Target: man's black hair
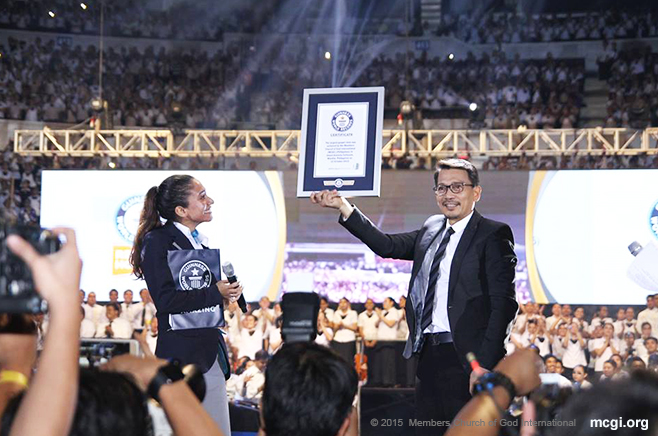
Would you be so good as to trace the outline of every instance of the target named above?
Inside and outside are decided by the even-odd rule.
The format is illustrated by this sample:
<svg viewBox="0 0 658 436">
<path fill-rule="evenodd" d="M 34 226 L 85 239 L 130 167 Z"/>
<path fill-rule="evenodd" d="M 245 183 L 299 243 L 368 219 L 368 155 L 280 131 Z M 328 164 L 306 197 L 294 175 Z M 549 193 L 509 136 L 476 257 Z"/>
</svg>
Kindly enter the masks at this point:
<svg viewBox="0 0 658 436">
<path fill-rule="evenodd" d="M 130 378 L 122 373 L 81 368 L 79 388 L 76 410 L 69 436 L 153 436 L 152 422 L 149 413 L 145 396 Z M 23 399 L 23 392 L 12 399 L 3 413 L 0 429 L 0 436 L 8 436 L 10 432 L 13 421 Z"/>
<path fill-rule="evenodd" d="M 268 361 L 270 356 L 266 350 L 259 350 L 255 355 L 255 361 Z"/>
<path fill-rule="evenodd" d="M 545 363 L 549 358 L 552 358 L 556 360 L 556 361 L 560 360 L 554 355 L 552 354 L 548 354 L 542 358 Z"/>
<path fill-rule="evenodd" d="M 330 349 L 311 342 L 286 343 L 272 358 L 267 366 L 261 407 L 264 431 L 269 436 L 307 435 L 318 436 L 335 436 L 343 423 L 350 413 L 353 401 L 357 391 L 357 375 L 354 368 Z"/>
<path fill-rule="evenodd" d="M 119 303 L 113 302 L 109 302 L 111 303 L 107 303 L 105 307 L 111 307 L 115 309 L 120 315 L 121 311 L 121 306 Z"/>
<path fill-rule="evenodd" d="M 479 176 L 477 168 L 469 161 L 464 159 L 446 159 L 438 162 L 434 175 L 434 179 L 435 187 L 438 183 L 438 177 L 441 170 L 448 169 L 458 169 L 466 171 L 468 175 L 470 181 L 473 186 L 479 186 L 480 184 Z"/>
</svg>

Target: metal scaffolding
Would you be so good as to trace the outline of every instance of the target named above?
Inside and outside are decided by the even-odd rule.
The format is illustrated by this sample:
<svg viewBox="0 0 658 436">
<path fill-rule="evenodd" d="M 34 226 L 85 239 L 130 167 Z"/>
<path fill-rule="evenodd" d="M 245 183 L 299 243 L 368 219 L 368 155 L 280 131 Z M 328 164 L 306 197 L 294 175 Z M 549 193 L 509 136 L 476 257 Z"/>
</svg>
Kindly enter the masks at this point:
<svg viewBox="0 0 658 436">
<path fill-rule="evenodd" d="M 185 130 L 179 133 L 169 130 L 52 130 L 47 128 L 42 130 L 16 130 L 14 134 L 14 151 L 22 155 L 104 156 L 151 156 L 211 157 L 220 156 L 279 157 L 294 156 L 298 154 L 300 138 L 300 130 L 281 130 L 269 131 L 259 130 L 229 131 L 207 130 Z M 658 154 L 658 127 L 639 130 L 620 128 L 587 128 L 589 129 L 494 130 L 383 130 L 382 153 L 383 157 L 404 155 L 444 157 L 459 154 L 499 156 L 527 154 L 556 155 L 580 153 L 597 154 L 633 155 L 642 153 Z"/>
</svg>

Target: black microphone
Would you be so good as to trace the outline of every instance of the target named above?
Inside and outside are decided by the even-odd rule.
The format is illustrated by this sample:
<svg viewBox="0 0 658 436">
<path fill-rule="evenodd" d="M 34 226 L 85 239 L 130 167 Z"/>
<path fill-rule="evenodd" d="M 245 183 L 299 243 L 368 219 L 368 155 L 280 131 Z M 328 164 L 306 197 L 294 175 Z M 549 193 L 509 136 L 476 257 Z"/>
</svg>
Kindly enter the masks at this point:
<svg viewBox="0 0 658 436">
<path fill-rule="evenodd" d="M 232 284 L 237 282 L 237 278 L 232 264 L 227 261 L 222 264 L 222 269 L 227 278 L 228 282 Z M 243 313 L 247 313 L 247 306 L 246 301 L 243 294 L 241 294 L 237 301 L 239 307 Z"/>
</svg>

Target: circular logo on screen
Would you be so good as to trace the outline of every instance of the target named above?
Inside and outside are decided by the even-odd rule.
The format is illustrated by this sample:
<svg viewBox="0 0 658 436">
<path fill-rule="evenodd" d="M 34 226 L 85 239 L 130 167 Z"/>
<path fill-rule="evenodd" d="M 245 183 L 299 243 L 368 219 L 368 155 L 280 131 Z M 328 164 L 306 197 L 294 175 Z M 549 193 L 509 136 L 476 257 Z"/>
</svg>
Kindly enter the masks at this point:
<svg viewBox="0 0 658 436">
<path fill-rule="evenodd" d="M 658 239 L 658 200 L 654 205 L 651 212 L 650 216 L 650 220 L 649 224 L 652 232 L 654 236 Z"/>
<path fill-rule="evenodd" d="M 188 291 L 209 287 L 211 282 L 211 275 L 209 267 L 203 262 L 196 260 L 192 260 L 184 264 L 179 273 L 179 282 L 181 289 Z"/>
<path fill-rule="evenodd" d="M 344 185 L 344 181 L 342 179 L 338 178 L 334 181 L 334 184 L 336 188 L 340 188 Z"/>
<path fill-rule="evenodd" d="M 353 123 L 353 117 L 351 113 L 347 111 L 338 111 L 332 118 L 332 125 L 334 129 L 340 132 L 343 132 L 348 130 L 352 127 Z"/>
<path fill-rule="evenodd" d="M 138 228 L 141 211 L 143 207 L 144 196 L 140 195 L 130 197 L 121 203 L 116 215 L 116 226 L 118 231 L 125 240 L 132 243 Z"/>
</svg>

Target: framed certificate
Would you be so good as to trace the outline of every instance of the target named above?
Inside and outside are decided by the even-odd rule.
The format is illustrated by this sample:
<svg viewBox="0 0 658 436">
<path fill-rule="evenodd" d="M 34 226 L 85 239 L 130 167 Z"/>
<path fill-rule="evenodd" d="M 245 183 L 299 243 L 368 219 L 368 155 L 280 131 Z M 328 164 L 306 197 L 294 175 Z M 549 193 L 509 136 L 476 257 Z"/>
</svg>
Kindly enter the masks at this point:
<svg viewBox="0 0 658 436">
<path fill-rule="evenodd" d="M 382 132 L 383 124 L 384 87 L 368 87 L 366 88 L 325 88 L 304 90 L 297 192 L 297 197 L 308 197 L 314 192 L 329 189 L 336 189 L 348 196 L 380 196 Z"/>
</svg>

